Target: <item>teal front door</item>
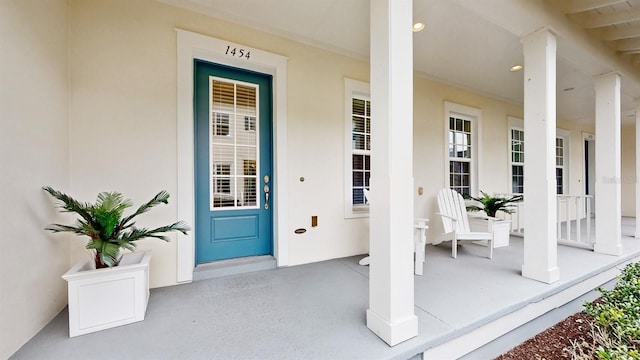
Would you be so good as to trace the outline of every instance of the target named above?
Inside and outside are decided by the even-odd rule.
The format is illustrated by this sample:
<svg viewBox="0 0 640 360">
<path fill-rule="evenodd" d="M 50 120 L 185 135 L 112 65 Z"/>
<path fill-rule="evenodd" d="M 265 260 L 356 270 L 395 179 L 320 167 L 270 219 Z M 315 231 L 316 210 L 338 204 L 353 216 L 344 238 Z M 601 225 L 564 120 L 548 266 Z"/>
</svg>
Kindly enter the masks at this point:
<svg viewBox="0 0 640 360">
<path fill-rule="evenodd" d="M 202 263 L 231 258 L 272 254 L 272 219 L 273 179 L 271 171 L 272 165 L 272 79 L 269 75 L 196 60 L 194 64 L 195 87 L 194 92 L 195 149 L 196 263 Z"/>
</svg>

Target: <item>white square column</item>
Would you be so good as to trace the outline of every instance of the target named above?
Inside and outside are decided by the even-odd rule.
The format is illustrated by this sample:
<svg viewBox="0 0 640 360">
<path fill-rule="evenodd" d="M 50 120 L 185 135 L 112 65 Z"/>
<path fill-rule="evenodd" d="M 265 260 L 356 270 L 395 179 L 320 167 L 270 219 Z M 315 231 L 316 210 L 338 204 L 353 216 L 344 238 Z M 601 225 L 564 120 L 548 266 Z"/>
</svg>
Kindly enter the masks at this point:
<svg viewBox="0 0 640 360">
<path fill-rule="evenodd" d="M 371 149 L 370 262 L 369 275 L 369 308 L 366 313 L 367 326 L 384 341 L 392 346 L 418 335 L 418 322 L 414 312 L 413 238 L 413 83 L 412 0 L 370 0 L 370 50 L 372 115 L 371 126 L 372 143 Z"/>
<path fill-rule="evenodd" d="M 640 156 L 640 100 L 636 100 L 635 105 L 635 152 L 636 156 L 635 163 L 636 168 L 635 175 L 635 181 L 636 197 L 635 201 L 636 219 L 635 238 L 640 238 L 640 221 L 637 219 L 640 219 Z"/>
<path fill-rule="evenodd" d="M 557 265 L 556 198 L 555 153 L 556 123 L 556 36 L 549 29 L 542 29 L 522 38 L 525 59 L 524 72 L 524 120 L 525 146 L 524 153 L 526 165 L 524 176 L 524 203 L 526 214 L 524 225 L 524 262 L 522 269 L 522 276 L 546 283 L 552 283 L 559 280 L 559 269 Z"/>
<path fill-rule="evenodd" d="M 620 133 L 621 101 L 620 93 L 621 87 L 621 76 L 617 73 L 610 73 L 595 78 L 596 108 L 595 130 L 596 136 L 595 173 L 596 177 L 595 190 L 595 204 L 596 242 L 594 246 L 594 251 L 602 254 L 622 255 L 621 232 L 621 137 Z"/>
</svg>

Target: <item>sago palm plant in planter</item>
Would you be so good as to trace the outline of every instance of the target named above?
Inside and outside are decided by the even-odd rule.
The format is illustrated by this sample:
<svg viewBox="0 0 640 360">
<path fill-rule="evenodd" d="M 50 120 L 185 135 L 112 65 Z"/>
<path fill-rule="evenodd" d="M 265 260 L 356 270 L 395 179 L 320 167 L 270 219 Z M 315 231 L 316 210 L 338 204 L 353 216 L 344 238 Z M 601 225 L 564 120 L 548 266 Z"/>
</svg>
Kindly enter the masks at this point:
<svg viewBox="0 0 640 360">
<path fill-rule="evenodd" d="M 146 212 L 158 204 L 168 204 L 169 193 L 162 191 L 157 194 L 149 201 L 141 206 L 131 215 L 124 217 L 122 212 L 133 205 L 130 199 L 125 199 L 119 192 L 103 192 L 98 195 L 95 204 L 80 202 L 66 194 L 49 187 L 42 188 L 57 200 L 62 211 L 75 213 L 80 217 L 74 225 L 52 224 L 45 229 L 55 233 L 60 232 L 68 232 L 89 237 L 86 248 L 95 251 L 95 262 L 96 268 L 112 267 L 118 265 L 121 258 L 120 249 L 135 250 L 136 246 L 134 242 L 145 238 L 156 238 L 166 241 L 170 241 L 163 233 L 174 231 L 178 231 L 186 235 L 189 228 L 182 222 L 177 222 L 169 225 L 151 229 L 135 227 L 134 218 Z"/>
<path fill-rule="evenodd" d="M 468 211 L 483 211 L 490 217 L 496 218 L 497 212 L 503 212 L 512 215 L 515 204 L 523 200 L 523 195 L 514 195 L 505 197 L 497 196 L 491 196 L 486 193 L 481 191 L 482 197 L 473 197 L 465 194 L 464 198 L 473 200 L 479 203 L 481 205 L 467 205 L 466 207 Z"/>
<path fill-rule="evenodd" d="M 512 214 L 517 203 L 523 201 L 523 195 L 499 196 L 491 196 L 486 193 L 481 191 L 482 197 L 473 197 L 465 194 L 464 199 L 473 200 L 477 203 L 471 204 L 466 206 L 467 211 L 475 212 L 480 211 L 484 211 L 488 218 L 469 218 L 472 230 L 493 233 L 493 247 L 499 247 L 508 246 L 509 242 L 509 235 L 511 227 L 511 220 L 501 220 L 496 218 L 496 213 L 501 212 L 508 214 Z"/>
<path fill-rule="evenodd" d="M 156 238 L 166 241 L 170 240 L 163 234 L 176 231 L 186 235 L 189 228 L 182 222 L 176 222 L 172 224 L 151 229 L 135 227 L 134 218 L 148 211 L 156 205 L 168 203 L 169 194 L 164 191 L 160 192 L 130 215 L 125 216 L 124 211 L 132 206 L 132 202 L 116 192 L 103 192 L 98 195 L 95 203 L 80 202 L 68 195 L 48 187 L 42 188 L 56 199 L 61 212 L 76 213 L 79 217 L 73 225 L 53 224 L 45 228 L 55 233 L 66 232 L 89 237 L 86 248 L 93 252 L 93 260 L 77 264 L 62 276 L 68 283 L 69 332 L 71 337 L 144 320 L 149 296 L 149 275 L 150 251 L 121 254 L 121 249 L 132 251 L 136 248 L 136 241 L 146 238 Z"/>
</svg>

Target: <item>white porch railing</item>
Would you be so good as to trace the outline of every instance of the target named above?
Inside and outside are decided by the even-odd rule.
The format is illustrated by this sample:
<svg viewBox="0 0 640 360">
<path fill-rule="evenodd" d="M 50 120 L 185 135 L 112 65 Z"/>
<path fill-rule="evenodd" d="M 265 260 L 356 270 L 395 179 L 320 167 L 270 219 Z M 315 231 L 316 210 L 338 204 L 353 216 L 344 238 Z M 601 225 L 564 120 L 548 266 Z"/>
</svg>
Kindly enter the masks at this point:
<svg viewBox="0 0 640 360">
<path fill-rule="evenodd" d="M 557 195 L 557 240 L 559 244 L 592 249 L 595 242 L 595 232 L 592 230 L 593 226 L 593 195 Z M 520 236 L 524 236 L 524 201 L 515 204 L 511 209 L 513 210 L 512 214 L 498 213 L 498 218 L 511 220 L 511 235 Z M 495 194 L 498 196 L 509 197 L 517 194 Z"/>
<path fill-rule="evenodd" d="M 557 222 L 558 220 L 557 233 L 558 243 L 560 244 L 592 249 L 595 242 L 595 233 L 592 231 L 593 195 L 557 195 Z"/>
</svg>

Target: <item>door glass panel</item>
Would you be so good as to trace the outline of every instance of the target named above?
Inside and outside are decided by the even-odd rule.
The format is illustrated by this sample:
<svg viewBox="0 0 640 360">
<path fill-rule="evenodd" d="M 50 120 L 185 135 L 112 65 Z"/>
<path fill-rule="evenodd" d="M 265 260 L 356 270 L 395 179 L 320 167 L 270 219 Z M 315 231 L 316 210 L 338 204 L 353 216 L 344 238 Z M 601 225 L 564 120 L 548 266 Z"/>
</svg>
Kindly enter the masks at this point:
<svg viewBox="0 0 640 360">
<path fill-rule="evenodd" d="M 244 160 L 244 168 L 243 166 L 244 176 L 242 182 L 242 190 L 243 206 L 257 206 L 256 181 L 256 160 Z"/>
<path fill-rule="evenodd" d="M 258 176 L 260 170 L 256 167 L 259 163 L 258 144 L 259 117 L 258 112 L 258 85 L 241 83 L 232 80 L 210 77 L 210 90 L 211 108 L 210 127 L 210 170 L 211 174 L 210 193 L 211 210 L 220 209 L 259 207 Z"/>
<path fill-rule="evenodd" d="M 257 132 L 256 129 L 256 117 L 254 116 L 238 115 L 236 118 L 236 135 L 237 133 L 236 144 L 239 146 L 252 146 L 254 150 L 257 142 L 256 137 Z"/>
<path fill-rule="evenodd" d="M 234 93 L 235 87 L 233 82 L 221 81 L 213 80 L 211 92 L 212 107 L 210 108 L 214 111 L 220 111 L 230 113 L 234 111 Z"/>
</svg>

